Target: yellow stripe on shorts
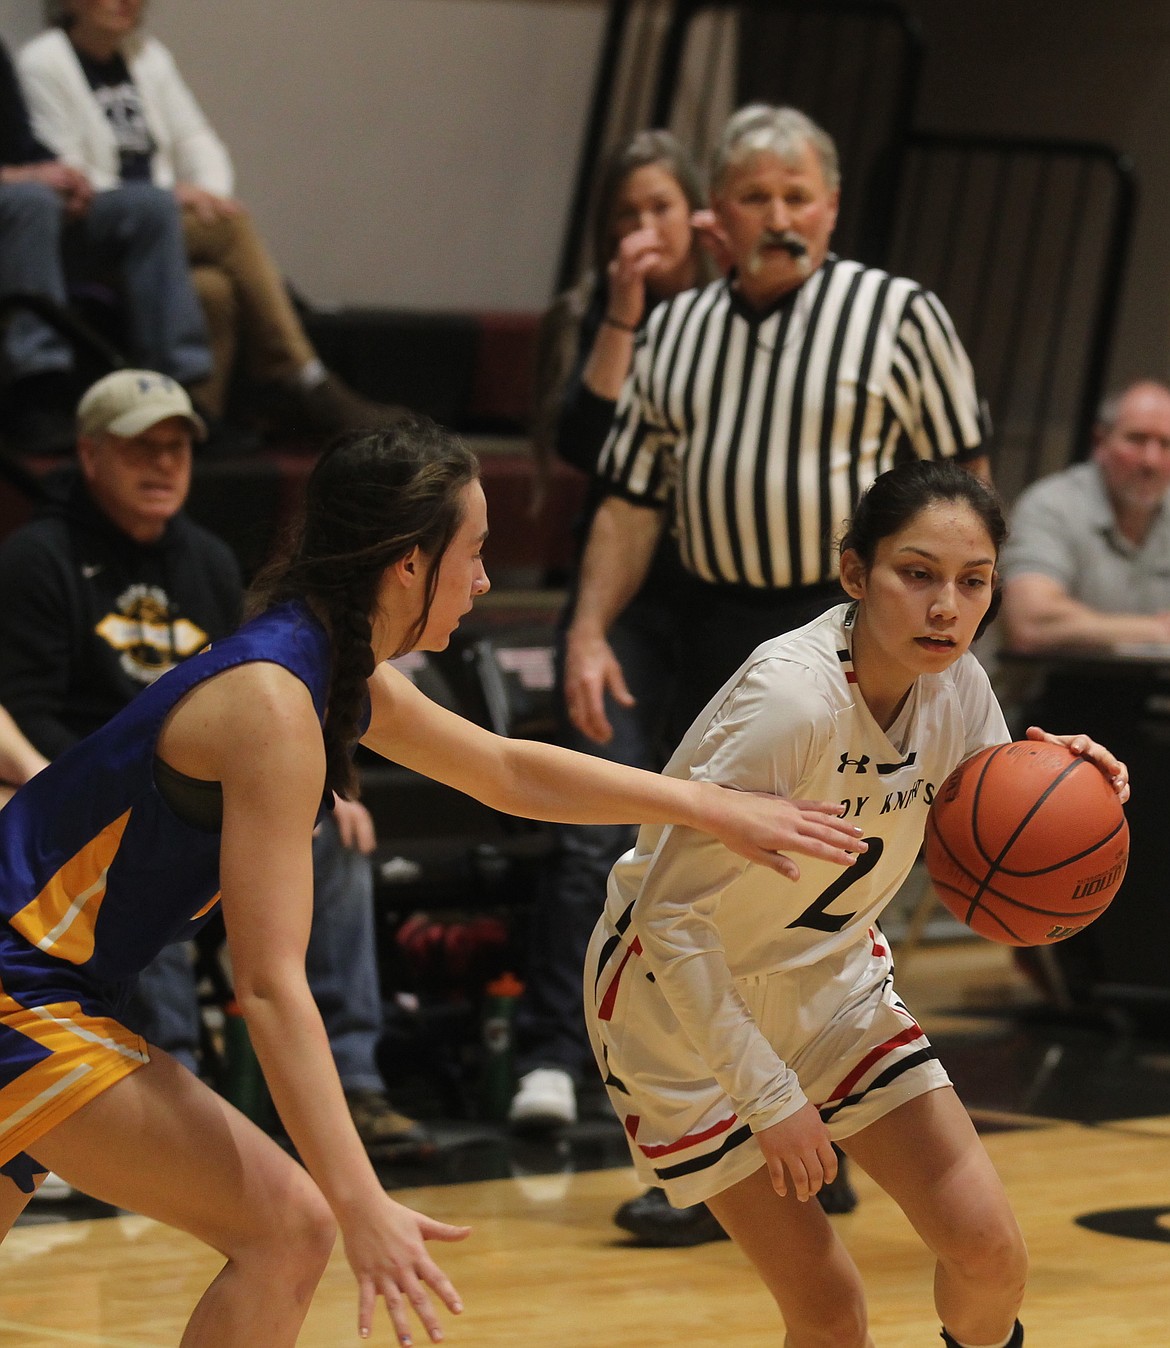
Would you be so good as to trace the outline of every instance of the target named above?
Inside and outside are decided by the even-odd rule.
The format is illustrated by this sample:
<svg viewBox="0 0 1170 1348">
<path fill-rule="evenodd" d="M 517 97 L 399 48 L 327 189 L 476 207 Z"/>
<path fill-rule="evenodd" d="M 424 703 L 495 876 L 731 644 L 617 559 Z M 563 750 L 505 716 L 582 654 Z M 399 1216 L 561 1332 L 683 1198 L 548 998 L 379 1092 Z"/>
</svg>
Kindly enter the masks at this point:
<svg viewBox="0 0 1170 1348">
<path fill-rule="evenodd" d="M 73 1000 L 28 1009 L 0 991 L 0 1023 L 38 1043 L 50 1055 L 29 1067 L 0 1090 L 0 1161 L 27 1147 L 28 1143 L 122 1077 L 150 1060 L 140 1037 L 109 1017 L 90 1016 Z"/>
</svg>

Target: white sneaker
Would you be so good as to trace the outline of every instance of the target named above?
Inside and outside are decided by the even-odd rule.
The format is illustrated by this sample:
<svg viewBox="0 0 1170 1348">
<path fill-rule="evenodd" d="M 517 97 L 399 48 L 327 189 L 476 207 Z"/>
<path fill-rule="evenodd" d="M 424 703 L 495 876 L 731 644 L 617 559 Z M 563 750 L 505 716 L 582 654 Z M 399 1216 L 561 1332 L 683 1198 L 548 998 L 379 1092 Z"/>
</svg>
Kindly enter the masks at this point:
<svg viewBox="0 0 1170 1348">
<path fill-rule="evenodd" d="M 578 1117 L 573 1081 L 567 1072 L 553 1068 L 538 1068 L 525 1074 L 520 1080 L 509 1110 L 509 1121 L 513 1124 L 529 1128 L 550 1128 L 574 1123 Z"/>
<path fill-rule="evenodd" d="M 50 1171 L 32 1197 L 32 1201 L 47 1201 L 51 1202 L 68 1200 L 76 1195 L 77 1191 L 59 1176 Z"/>
</svg>

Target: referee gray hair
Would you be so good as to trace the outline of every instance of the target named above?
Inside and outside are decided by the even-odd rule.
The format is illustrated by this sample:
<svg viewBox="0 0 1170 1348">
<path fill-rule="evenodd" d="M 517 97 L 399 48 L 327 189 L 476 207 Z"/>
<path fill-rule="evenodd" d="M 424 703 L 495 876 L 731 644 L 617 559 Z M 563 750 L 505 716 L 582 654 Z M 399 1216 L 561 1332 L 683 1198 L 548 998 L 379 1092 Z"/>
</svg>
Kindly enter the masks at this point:
<svg viewBox="0 0 1170 1348">
<path fill-rule="evenodd" d="M 713 158 L 711 177 L 712 189 L 717 192 L 722 186 L 727 173 L 758 153 L 771 153 L 789 165 L 799 162 L 804 145 L 811 146 L 819 161 L 826 183 L 832 191 L 839 188 L 841 179 L 838 155 L 834 141 L 825 130 L 804 113 L 793 107 L 752 103 L 733 113 L 727 122 Z"/>
</svg>

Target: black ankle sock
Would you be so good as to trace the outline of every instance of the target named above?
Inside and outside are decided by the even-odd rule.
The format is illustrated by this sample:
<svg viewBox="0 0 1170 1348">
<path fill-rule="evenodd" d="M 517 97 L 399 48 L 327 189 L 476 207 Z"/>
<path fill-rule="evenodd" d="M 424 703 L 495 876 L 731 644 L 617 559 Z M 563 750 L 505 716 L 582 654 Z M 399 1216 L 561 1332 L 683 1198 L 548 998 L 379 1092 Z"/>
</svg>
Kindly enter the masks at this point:
<svg viewBox="0 0 1170 1348">
<path fill-rule="evenodd" d="M 1024 1331 L 1021 1323 L 1018 1319 L 1015 1323 L 1012 1335 L 1005 1348 L 1023 1348 L 1024 1340 Z M 941 1332 L 941 1337 L 947 1348 L 959 1348 L 955 1339 L 943 1328 Z"/>
</svg>

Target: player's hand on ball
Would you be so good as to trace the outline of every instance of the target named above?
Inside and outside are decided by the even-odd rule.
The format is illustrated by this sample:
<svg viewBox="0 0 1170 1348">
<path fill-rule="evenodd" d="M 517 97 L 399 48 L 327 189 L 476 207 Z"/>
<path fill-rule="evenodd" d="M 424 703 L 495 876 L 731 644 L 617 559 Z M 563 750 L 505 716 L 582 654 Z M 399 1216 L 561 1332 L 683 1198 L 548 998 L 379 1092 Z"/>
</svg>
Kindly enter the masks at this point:
<svg viewBox="0 0 1170 1348">
<path fill-rule="evenodd" d="M 760 1131 L 756 1137 L 766 1160 L 773 1188 L 782 1197 L 787 1195 L 790 1188 L 800 1202 L 805 1202 L 837 1177 L 838 1162 L 826 1128 L 814 1104 L 807 1102 L 801 1109 L 787 1118 Z"/>
<path fill-rule="evenodd" d="M 458 1241 L 468 1236 L 470 1228 L 438 1222 L 383 1195 L 375 1211 L 367 1211 L 342 1224 L 345 1252 L 359 1284 L 359 1337 L 370 1338 L 378 1297 L 384 1299 L 400 1345 L 412 1344 L 411 1312 L 419 1318 L 432 1342 L 440 1342 L 444 1335 L 427 1287 L 433 1290 L 452 1313 L 459 1314 L 463 1305 L 453 1284 L 426 1251 L 426 1240 Z"/>
<path fill-rule="evenodd" d="M 1034 725 L 1027 728 L 1027 738 L 1060 745 L 1097 766 L 1109 780 L 1123 805 L 1129 798 L 1130 791 L 1127 767 L 1104 746 L 1094 741 L 1086 734 L 1055 735 Z"/>
</svg>

